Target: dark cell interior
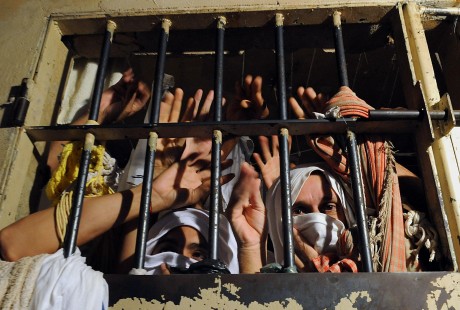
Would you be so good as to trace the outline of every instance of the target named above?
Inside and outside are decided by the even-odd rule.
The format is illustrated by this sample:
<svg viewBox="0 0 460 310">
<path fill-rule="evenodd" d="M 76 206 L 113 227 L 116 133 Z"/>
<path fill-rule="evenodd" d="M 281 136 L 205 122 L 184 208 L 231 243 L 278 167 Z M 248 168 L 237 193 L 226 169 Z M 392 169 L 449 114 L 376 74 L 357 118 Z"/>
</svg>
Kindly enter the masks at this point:
<svg viewBox="0 0 460 310">
<path fill-rule="evenodd" d="M 399 72 L 398 60 L 389 24 L 381 24 L 351 24 L 343 26 L 343 32 L 350 87 L 363 99 L 375 108 L 385 108 L 406 107 Z M 308 86 L 331 97 L 339 88 L 332 29 L 329 25 L 298 26 L 284 27 L 286 87 L 288 96 L 295 96 L 298 86 Z M 263 95 L 269 106 L 271 119 L 279 119 L 279 104 L 276 98 L 277 78 L 275 52 L 275 33 L 272 26 L 259 28 L 232 28 L 226 30 L 225 39 L 224 76 L 223 95 L 228 102 L 234 99 L 235 83 L 241 83 L 247 74 L 260 75 L 263 79 Z M 215 29 L 202 29 L 200 30 L 171 30 L 164 72 L 174 77 L 174 85 L 183 89 L 186 98 L 191 97 L 199 87 L 206 93 L 214 87 L 215 47 Z M 122 62 L 133 67 L 138 77 L 151 85 L 155 69 L 159 31 L 152 32 L 120 33 L 115 35 L 112 50 L 113 62 Z M 79 57 L 97 57 L 97 45 L 100 35 L 65 37 L 64 40 Z M 413 170 L 417 170 L 411 136 L 401 135 L 392 139 L 400 161 Z M 296 163 L 319 160 L 307 146 L 304 137 L 294 137 L 291 155 L 291 160 Z M 120 153 L 120 164 L 126 163 L 130 150 L 136 141 L 110 142 L 116 146 L 114 152 Z M 144 116 L 140 115 L 129 122 L 143 122 Z M 117 147 L 122 144 L 126 147 Z"/>
</svg>

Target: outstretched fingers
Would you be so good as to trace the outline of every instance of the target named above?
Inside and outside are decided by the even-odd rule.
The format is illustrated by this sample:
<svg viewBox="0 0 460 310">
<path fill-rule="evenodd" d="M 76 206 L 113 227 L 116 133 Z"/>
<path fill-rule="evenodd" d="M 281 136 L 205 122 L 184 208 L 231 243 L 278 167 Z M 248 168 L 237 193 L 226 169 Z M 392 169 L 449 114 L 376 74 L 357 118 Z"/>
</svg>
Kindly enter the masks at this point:
<svg viewBox="0 0 460 310">
<path fill-rule="evenodd" d="M 181 88 L 177 88 L 175 91 L 173 103 L 171 109 L 169 116 L 168 122 L 171 123 L 177 123 L 179 120 L 180 115 L 182 107 L 182 103 L 184 94 L 183 90 Z"/>
<path fill-rule="evenodd" d="M 327 99 L 322 93 L 317 94 L 314 89 L 310 87 L 306 88 L 300 86 L 297 90 L 297 94 L 301 101 L 301 105 L 295 98 L 292 97 L 288 100 L 294 113 L 298 119 L 314 118 L 314 112 L 323 113 Z"/>
<path fill-rule="evenodd" d="M 198 114 L 196 117 L 196 120 L 199 121 L 203 122 L 209 119 L 209 113 L 210 112 L 212 103 L 214 98 L 214 91 L 212 90 L 210 90 L 207 95 L 202 105 L 200 106 Z"/>
</svg>

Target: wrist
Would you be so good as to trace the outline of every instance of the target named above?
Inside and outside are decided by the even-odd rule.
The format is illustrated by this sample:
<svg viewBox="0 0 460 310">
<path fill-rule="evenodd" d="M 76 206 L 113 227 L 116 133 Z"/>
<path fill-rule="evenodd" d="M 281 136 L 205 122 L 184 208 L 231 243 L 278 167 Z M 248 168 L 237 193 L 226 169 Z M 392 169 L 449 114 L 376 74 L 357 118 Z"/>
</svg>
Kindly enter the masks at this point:
<svg viewBox="0 0 460 310">
<path fill-rule="evenodd" d="M 263 266 L 265 260 L 262 254 L 261 245 L 254 245 L 250 247 L 239 247 L 238 252 L 238 257 L 240 264 L 240 273 L 245 274 L 251 274 L 258 273 Z"/>
</svg>

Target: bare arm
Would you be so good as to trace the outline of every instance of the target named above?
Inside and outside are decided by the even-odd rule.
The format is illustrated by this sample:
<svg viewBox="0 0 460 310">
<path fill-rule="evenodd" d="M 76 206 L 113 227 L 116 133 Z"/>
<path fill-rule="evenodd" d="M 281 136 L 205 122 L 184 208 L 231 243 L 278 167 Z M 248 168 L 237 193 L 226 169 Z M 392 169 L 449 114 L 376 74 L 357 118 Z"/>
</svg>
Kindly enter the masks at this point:
<svg viewBox="0 0 460 310">
<path fill-rule="evenodd" d="M 152 182 L 152 207 L 151 212 L 155 213 L 173 207 L 181 207 L 198 203 L 209 193 L 210 179 L 209 161 L 194 161 L 190 158 L 186 158 L 172 165 Z M 16 260 L 22 257 L 44 253 L 52 253 L 60 247 L 56 232 L 54 216 L 54 208 L 49 208 L 30 215 L 7 227 L 0 231 L 0 249 L 2 257 L 7 260 Z M 77 245 L 83 244 L 120 224 L 138 218 L 142 186 L 138 186 L 124 192 L 85 199 L 83 205 Z M 223 176 L 223 182 L 229 181 L 229 177 Z M 223 167 L 228 166 L 228 163 L 223 163 Z"/>
</svg>

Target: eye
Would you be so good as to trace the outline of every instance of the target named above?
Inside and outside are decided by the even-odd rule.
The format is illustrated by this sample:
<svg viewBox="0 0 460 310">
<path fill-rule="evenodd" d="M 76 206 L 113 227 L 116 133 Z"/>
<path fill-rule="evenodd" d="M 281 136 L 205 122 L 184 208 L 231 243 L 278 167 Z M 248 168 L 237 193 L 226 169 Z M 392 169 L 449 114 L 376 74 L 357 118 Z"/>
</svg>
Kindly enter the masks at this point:
<svg viewBox="0 0 460 310">
<path fill-rule="evenodd" d="M 320 207 L 320 212 L 323 213 L 327 214 L 328 213 L 335 212 L 337 211 L 337 207 L 335 203 L 330 203 L 332 202 L 324 204 Z"/>
<path fill-rule="evenodd" d="M 310 211 L 307 207 L 299 205 L 297 206 L 293 206 L 292 208 L 292 212 L 294 216 L 299 215 L 306 214 L 310 213 Z"/>
<path fill-rule="evenodd" d="M 207 256 L 207 255 L 205 251 L 197 250 L 192 253 L 192 258 L 193 258 L 200 261 L 208 257 Z"/>
</svg>

